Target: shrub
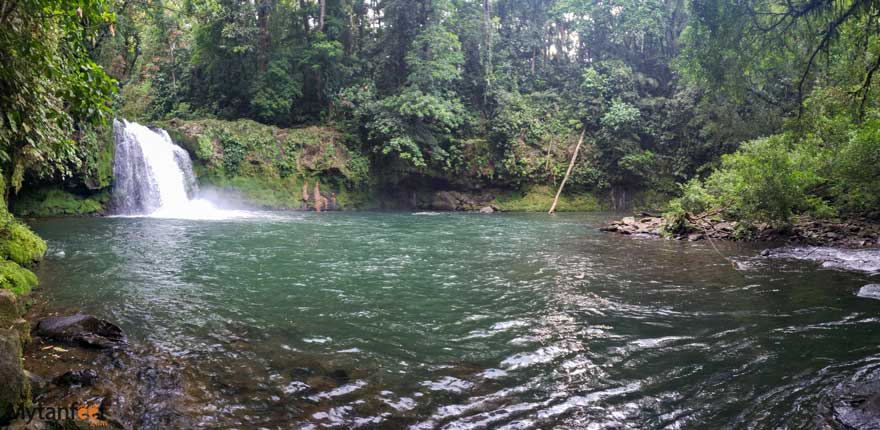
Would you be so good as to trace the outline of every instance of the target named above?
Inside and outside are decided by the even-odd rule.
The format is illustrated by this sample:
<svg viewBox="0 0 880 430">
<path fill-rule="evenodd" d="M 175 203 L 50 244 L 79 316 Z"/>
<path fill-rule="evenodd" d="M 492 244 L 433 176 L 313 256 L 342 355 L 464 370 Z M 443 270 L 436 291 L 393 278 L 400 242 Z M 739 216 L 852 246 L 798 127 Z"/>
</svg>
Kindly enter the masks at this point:
<svg viewBox="0 0 880 430">
<path fill-rule="evenodd" d="M 704 182 L 694 179 L 682 186 L 682 195 L 670 203 L 667 218 L 677 231 L 686 231 L 687 227 L 682 219 L 685 212 L 698 213 L 724 207 L 726 216 L 750 223 L 767 222 L 780 226 L 787 224 L 793 214 L 805 211 L 822 216 L 834 215 L 834 211 L 825 200 L 812 192 L 826 180 L 819 174 L 822 164 L 820 158 L 816 156 L 815 145 L 805 142 L 794 145 L 790 136 L 781 134 L 744 143 L 737 152 L 723 156 L 721 166 L 710 175 Z"/>
<path fill-rule="evenodd" d="M 697 177 L 680 186 L 682 194 L 680 198 L 675 200 L 671 203 L 672 208 L 680 212 L 688 212 L 696 214 L 704 212 L 718 205 L 718 201 L 715 196 L 709 193 Z"/>
<path fill-rule="evenodd" d="M 714 196 L 718 204 L 727 205 L 732 213 L 739 219 L 749 222 L 765 221 L 777 224 L 786 224 L 796 211 L 818 206 L 820 202 L 809 198 L 808 191 L 821 182 L 816 170 L 816 161 L 807 153 L 797 151 L 790 143 L 787 135 L 775 135 L 745 143 L 736 153 L 723 156 L 721 167 L 710 175 L 705 184 L 707 191 Z"/>
<path fill-rule="evenodd" d="M 853 211 L 861 212 L 875 210 L 880 206 L 880 119 L 874 118 L 863 123 L 859 129 L 851 131 L 849 140 L 842 145 L 837 152 L 836 159 L 831 168 L 835 178 L 834 193 L 841 206 Z"/>
<path fill-rule="evenodd" d="M 206 161 L 210 160 L 213 156 L 214 150 L 214 146 L 213 142 L 209 137 L 204 135 L 200 135 L 197 139 L 197 142 L 195 154 L 198 159 Z"/>
</svg>

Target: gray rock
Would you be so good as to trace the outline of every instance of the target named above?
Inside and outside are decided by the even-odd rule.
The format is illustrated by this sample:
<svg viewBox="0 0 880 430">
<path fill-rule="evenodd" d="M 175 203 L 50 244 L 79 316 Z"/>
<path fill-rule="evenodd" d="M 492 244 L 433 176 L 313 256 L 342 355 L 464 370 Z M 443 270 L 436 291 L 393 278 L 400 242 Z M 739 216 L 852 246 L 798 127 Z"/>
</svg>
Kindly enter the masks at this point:
<svg viewBox="0 0 880 430">
<path fill-rule="evenodd" d="M 452 211 L 456 210 L 458 207 L 458 200 L 455 195 L 451 192 L 447 191 L 441 191 L 434 194 L 431 204 L 432 208 L 437 210 Z"/>
<path fill-rule="evenodd" d="M 109 348 L 118 347 L 126 344 L 127 340 L 125 335 L 119 327 L 109 322 L 87 315 L 78 314 L 70 316 L 56 317 L 47 318 L 39 322 L 37 326 L 37 335 L 58 341 L 81 345 L 86 347 L 103 348 Z"/>
<path fill-rule="evenodd" d="M 496 211 L 490 206 L 485 206 L 479 210 L 480 213 L 489 214 L 493 213 Z"/>
<path fill-rule="evenodd" d="M 820 422 L 824 422 L 826 428 L 854 430 L 880 430 L 880 381 L 850 382 L 840 384 L 832 389 L 826 399 L 821 402 L 819 408 L 819 414 Z"/>
<path fill-rule="evenodd" d="M 12 419 L 12 410 L 29 399 L 30 395 L 30 389 L 27 378 L 22 367 L 21 344 L 18 332 L 14 329 L 0 328 L 0 379 L 2 386 L 0 390 L 0 426 L 4 425 Z"/>
<path fill-rule="evenodd" d="M 868 298 L 880 300 L 880 284 L 867 284 L 860 288 L 857 294 L 857 296 L 864 298 Z"/>
</svg>

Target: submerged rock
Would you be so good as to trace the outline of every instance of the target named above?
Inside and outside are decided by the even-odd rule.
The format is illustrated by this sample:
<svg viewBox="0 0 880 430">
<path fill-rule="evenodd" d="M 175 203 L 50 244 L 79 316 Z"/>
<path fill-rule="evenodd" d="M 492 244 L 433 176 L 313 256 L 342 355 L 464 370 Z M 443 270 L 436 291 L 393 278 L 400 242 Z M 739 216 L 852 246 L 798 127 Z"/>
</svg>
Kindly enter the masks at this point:
<svg viewBox="0 0 880 430">
<path fill-rule="evenodd" d="M 831 429 L 864 430 L 880 430 L 880 379 L 865 383 L 850 382 L 841 384 L 831 390 L 826 400 L 820 407 L 819 416 L 824 428 Z"/>
<path fill-rule="evenodd" d="M 37 326 L 37 335 L 58 341 L 76 344 L 87 347 L 100 348 L 113 348 L 127 344 L 126 336 L 119 327 L 109 322 L 87 315 L 78 314 L 70 316 L 54 317 L 47 318 L 39 322 Z"/>
<path fill-rule="evenodd" d="M 832 247 L 813 247 L 796 246 L 772 249 L 760 255 L 770 258 L 810 261 L 820 264 L 822 268 L 829 269 L 856 271 L 870 273 L 880 273 L 880 249 L 851 249 Z"/>
<path fill-rule="evenodd" d="M 880 284 L 868 284 L 860 288 L 857 294 L 859 297 L 875 299 L 880 300 Z"/>
<path fill-rule="evenodd" d="M 339 384 L 343 384 L 347 383 L 350 379 L 349 373 L 342 369 L 336 369 L 331 372 L 329 376 L 335 381 Z"/>
<path fill-rule="evenodd" d="M 69 371 L 57 377 L 53 381 L 54 384 L 62 386 L 80 386 L 84 387 L 93 386 L 98 379 L 98 375 L 96 371 L 91 369 L 82 369 L 84 370 Z"/>
</svg>

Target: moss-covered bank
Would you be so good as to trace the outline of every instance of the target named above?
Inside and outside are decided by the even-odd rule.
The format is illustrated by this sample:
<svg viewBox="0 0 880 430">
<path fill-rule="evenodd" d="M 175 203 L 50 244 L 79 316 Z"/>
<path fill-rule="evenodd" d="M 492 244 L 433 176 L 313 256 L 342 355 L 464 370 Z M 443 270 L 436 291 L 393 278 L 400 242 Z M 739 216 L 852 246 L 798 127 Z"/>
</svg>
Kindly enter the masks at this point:
<svg viewBox="0 0 880 430">
<path fill-rule="evenodd" d="M 35 189 L 22 191 L 15 199 L 11 206 L 11 210 L 16 216 L 31 217 L 65 216 L 70 215 L 91 215 L 103 213 L 111 193 L 106 189 L 87 196 L 82 196 L 63 189 L 58 186 L 45 186 Z"/>
<path fill-rule="evenodd" d="M 350 150 L 347 136 L 332 128 L 315 126 L 295 129 L 284 129 L 247 120 L 229 121 L 203 119 L 190 121 L 172 120 L 162 124 L 174 141 L 185 148 L 192 156 L 197 177 L 204 188 L 218 188 L 238 196 L 248 202 L 269 208 L 292 209 L 300 207 L 303 186 L 306 182 L 310 193 L 315 182 L 320 182 L 323 190 L 336 193 L 339 205 L 350 209 L 367 207 L 371 190 L 372 179 L 368 160 L 357 151 Z"/>
<path fill-rule="evenodd" d="M 36 286 L 38 281 L 36 275 L 28 268 L 40 260 L 46 252 L 46 243 L 21 222 L 17 220 L 7 211 L 5 202 L 0 199 L 0 382 L 0 426 L 9 418 L 9 411 L 30 402 L 30 387 L 24 370 L 21 350 L 30 339 L 30 328 L 27 322 L 21 318 L 25 309 L 18 298 L 28 293 Z"/>
<path fill-rule="evenodd" d="M 552 204 L 555 194 L 555 190 L 548 186 L 536 185 L 520 191 L 510 191 L 502 193 L 495 198 L 493 204 L 503 211 L 547 211 Z M 572 211 L 597 211 L 605 208 L 595 196 L 586 193 L 561 195 L 556 210 L 561 212 Z"/>
</svg>

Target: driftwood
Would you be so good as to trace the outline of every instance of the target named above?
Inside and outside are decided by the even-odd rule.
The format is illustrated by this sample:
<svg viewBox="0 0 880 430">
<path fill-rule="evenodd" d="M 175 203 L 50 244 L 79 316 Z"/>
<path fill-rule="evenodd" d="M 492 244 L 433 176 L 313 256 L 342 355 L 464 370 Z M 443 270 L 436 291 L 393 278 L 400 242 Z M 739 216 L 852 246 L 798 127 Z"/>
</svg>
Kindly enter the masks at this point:
<svg viewBox="0 0 880 430">
<path fill-rule="evenodd" d="M 560 196 L 564 186 L 568 179 L 572 170 L 578 154 L 581 145 L 584 139 L 586 131 L 586 128 L 584 128 L 580 136 L 566 173 L 555 196 L 553 203 L 547 214 L 552 214 L 555 210 Z"/>
</svg>

